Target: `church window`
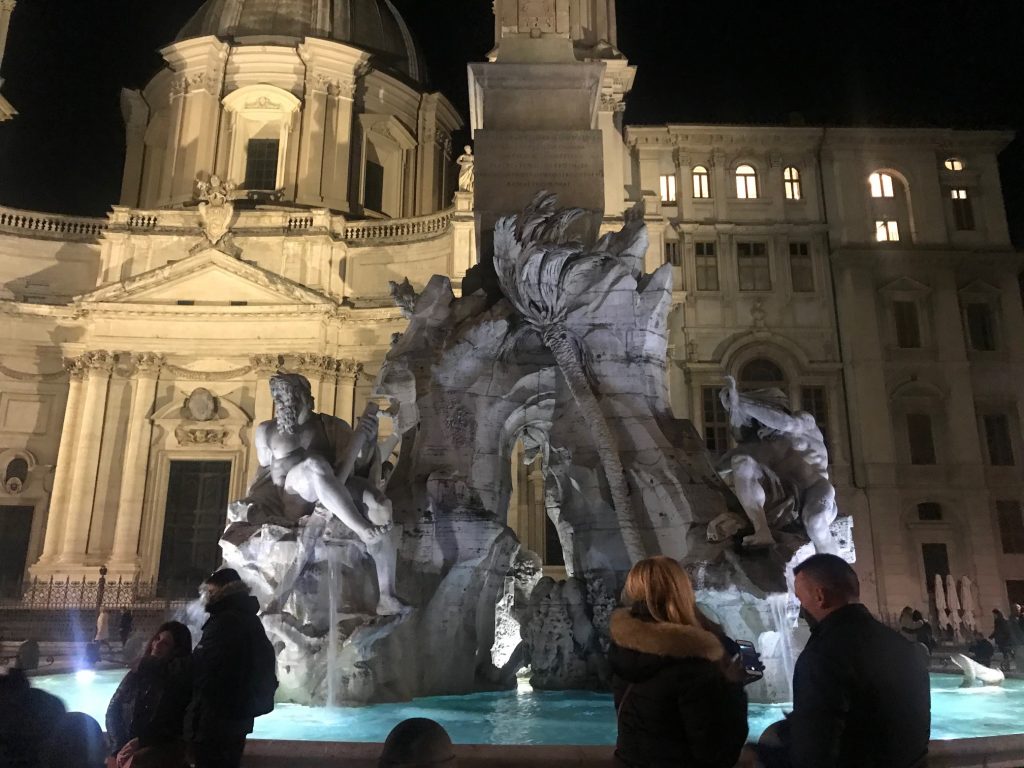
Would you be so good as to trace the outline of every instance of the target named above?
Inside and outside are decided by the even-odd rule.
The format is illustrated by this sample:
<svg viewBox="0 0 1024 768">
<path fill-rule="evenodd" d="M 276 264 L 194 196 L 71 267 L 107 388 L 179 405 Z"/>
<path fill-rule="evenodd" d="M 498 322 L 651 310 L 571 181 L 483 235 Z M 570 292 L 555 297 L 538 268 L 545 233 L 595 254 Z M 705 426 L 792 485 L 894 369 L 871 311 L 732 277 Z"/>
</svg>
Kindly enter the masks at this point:
<svg viewBox="0 0 1024 768">
<path fill-rule="evenodd" d="M 756 171 L 752 166 L 745 164 L 737 167 L 735 172 L 736 180 L 737 198 L 741 199 L 756 199 L 758 196 L 758 188 Z"/>
<path fill-rule="evenodd" d="M 922 344 L 917 302 L 905 300 L 898 300 L 892 302 L 896 341 L 896 347 L 903 349 L 920 348 Z"/>
<path fill-rule="evenodd" d="M 680 251 L 680 244 L 678 240 L 665 240 L 665 262 L 670 264 L 673 266 L 681 266 Z"/>
<path fill-rule="evenodd" d="M 813 265 L 808 242 L 791 242 L 789 246 L 790 256 L 790 269 L 793 292 L 813 292 L 815 288 Z"/>
<path fill-rule="evenodd" d="M 906 418 L 911 464 L 918 465 L 936 465 L 936 456 L 931 415 L 922 413 L 907 413 Z"/>
<path fill-rule="evenodd" d="M 705 444 L 709 452 L 716 454 L 724 453 L 728 449 L 729 417 L 719 398 L 720 387 L 702 387 L 702 396 L 704 435 Z"/>
<path fill-rule="evenodd" d="M 277 190 L 277 175 L 280 139 L 250 139 L 247 145 L 245 180 L 245 188 L 252 190 Z"/>
<path fill-rule="evenodd" d="M 660 181 L 661 203 L 672 204 L 676 203 L 676 179 L 675 175 L 660 175 Z"/>
<path fill-rule="evenodd" d="M 897 221 L 889 219 L 881 219 L 875 221 L 875 238 L 877 242 L 896 242 L 900 240 L 899 228 Z"/>
<path fill-rule="evenodd" d="M 745 390 L 756 389 L 777 388 L 784 391 L 787 389 L 785 374 L 777 364 L 770 360 L 762 358 L 757 358 L 745 364 L 740 371 L 738 376 L 740 389 Z"/>
<path fill-rule="evenodd" d="M 693 186 L 693 197 L 696 199 L 706 199 L 710 198 L 709 172 L 705 166 L 699 165 L 694 167 L 692 172 Z"/>
<path fill-rule="evenodd" d="M 1019 501 L 1013 500 L 996 500 L 996 507 L 1003 552 L 1007 554 L 1024 554 L 1024 517 Z"/>
<path fill-rule="evenodd" d="M 869 176 L 869 185 L 872 198 L 894 198 L 895 194 L 894 189 L 893 177 L 889 173 L 875 172 Z"/>
<path fill-rule="evenodd" d="M 971 348 L 976 351 L 994 351 L 996 347 L 996 342 L 992 306 L 986 302 L 973 302 L 966 305 L 965 311 L 968 334 L 968 340 Z"/>
<path fill-rule="evenodd" d="M 982 418 L 984 429 L 985 443 L 990 466 L 1011 466 L 1015 464 L 1008 417 L 1004 414 L 985 414 Z"/>
<path fill-rule="evenodd" d="M 363 201 L 364 207 L 370 210 L 381 212 L 383 205 L 385 169 L 382 165 L 372 160 L 367 160 L 365 168 L 364 190 Z"/>
<path fill-rule="evenodd" d="M 698 291 L 719 291 L 719 275 L 718 262 L 715 242 L 709 241 L 697 241 L 695 245 L 696 287 Z"/>
<path fill-rule="evenodd" d="M 944 162 L 944 166 L 947 170 L 957 172 L 964 170 L 964 164 L 961 159 L 954 157 L 949 157 Z"/>
<path fill-rule="evenodd" d="M 917 505 L 918 520 L 922 522 L 941 522 L 943 519 L 941 504 L 934 502 L 922 502 Z"/>
<path fill-rule="evenodd" d="M 770 272 L 770 265 L 766 242 L 737 242 L 737 261 L 740 291 L 770 291 L 772 287 Z"/>
<path fill-rule="evenodd" d="M 784 184 L 785 198 L 788 200 L 798 201 L 802 199 L 802 193 L 800 173 L 798 169 L 794 167 L 788 167 L 784 169 Z"/>
<path fill-rule="evenodd" d="M 975 224 L 971 200 L 969 199 L 967 190 L 962 188 L 954 188 L 950 190 L 955 226 L 958 231 L 969 231 L 974 230 Z"/>
</svg>

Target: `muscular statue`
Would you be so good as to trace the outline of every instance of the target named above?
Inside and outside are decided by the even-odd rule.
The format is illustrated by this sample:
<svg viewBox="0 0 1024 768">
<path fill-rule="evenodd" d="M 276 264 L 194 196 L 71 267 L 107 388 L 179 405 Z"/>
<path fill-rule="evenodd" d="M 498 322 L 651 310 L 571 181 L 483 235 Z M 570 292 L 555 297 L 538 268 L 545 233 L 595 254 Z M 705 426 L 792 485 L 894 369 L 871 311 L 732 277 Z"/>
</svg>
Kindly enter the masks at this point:
<svg viewBox="0 0 1024 768">
<path fill-rule="evenodd" d="M 722 404 L 728 411 L 739 444 L 720 459 L 719 471 L 723 476 L 732 473 L 735 493 L 754 527 L 754 533 L 743 538 L 744 545 L 752 547 L 773 545 L 775 541 L 769 520 L 769 514 L 777 526 L 798 515 L 817 553 L 837 554 L 838 548 L 829 528 L 837 515 L 835 492 L 828 475 L 828 456 L 824 438 L 813 416 L 806 412 L 793 413 L 768 399 L 738 393 L 734 377 L 726 376 L 727 386 L 721 393 Z"/>
<path fill-rule="evenodd" d="M 364 415 L 354 431 L 344 420 L 314 412 L 314 402 L 309 381 L 301 375 L 280 373 L 271 377 L 270 386 L 275 408 L 275 418 L 260 424 L 255 432 L 255 445 L 260 468 L 244 501 L 248 506 L 247 520 L 233 523 L 224 534 L 226 540 L 237 543 L 246 538 L 262 524 L 271 523 L 294 528 L 305 526 L 304 535 L 316 529 L 307 517 L 319 507 L 339 520 L 363 542 L 376 567 L 380 595 L 376 613 L 386 615 L 403 612 L 406 608 L 395 595 L 393 582 L 397 552 L 389 534 L 391 527 L 391 505 L 372 479 L 364 476 L 380 461 L 377 449 L 377 415 Z M 293 584 L 285 583 L 279 589 L 274 603 L 285 599 Z M 294 582 L 301 570 L 300 562 L 285 581 Z M 301 557 L 307 557 L 311 542 L 300 547 Z"/>
</svg>

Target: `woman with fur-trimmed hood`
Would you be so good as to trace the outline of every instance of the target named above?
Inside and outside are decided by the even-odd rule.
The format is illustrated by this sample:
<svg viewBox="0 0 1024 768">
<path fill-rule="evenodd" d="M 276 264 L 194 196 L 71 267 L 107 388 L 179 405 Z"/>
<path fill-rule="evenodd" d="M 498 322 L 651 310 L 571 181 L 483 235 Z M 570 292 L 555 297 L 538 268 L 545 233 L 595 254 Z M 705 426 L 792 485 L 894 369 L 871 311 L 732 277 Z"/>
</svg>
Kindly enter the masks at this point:
<svg viewBox="0 0 1024 768">
<path fill-rule="evenodd" d="M 690 579 L 677 561 L 661 556 L 636 562 L 627 577 L 624 594 L 629 607 L 616 610 L 612 615 L 610 660 L 618 725 L 616 759 L 619 765 L 634 768 L 733 768 L 747 737 L 747 701 L 741 685 L 728 672 L 731 659 L 727 659 L 719 636 L 706 628 L 713 626 L 699 614 Z"/>
</svg>

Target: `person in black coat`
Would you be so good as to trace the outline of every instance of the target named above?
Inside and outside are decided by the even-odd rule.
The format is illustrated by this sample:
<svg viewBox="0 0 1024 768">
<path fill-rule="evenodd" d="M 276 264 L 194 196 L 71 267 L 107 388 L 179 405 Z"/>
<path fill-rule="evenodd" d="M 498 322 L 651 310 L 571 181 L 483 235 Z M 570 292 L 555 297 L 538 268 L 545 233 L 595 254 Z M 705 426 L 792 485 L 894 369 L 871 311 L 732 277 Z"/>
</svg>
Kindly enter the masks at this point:
<svg viewBox="0 0 1024 768">
<path fill-rule="evenodd" d="M 185 720 L 185 734 L 196 768 L 237 768 L 241 763 L 246 737 L 254 728 L 254 714 L 252 704 L 253 685 L 258 673 L 256 659 L 268 652 L 272 661 L 274 653 L 258 615 L 260 606 L 236 571 L 226 568 L 213 573 L 204 584 L 206 607 L 210 617 L 203 627 L 202 636 L 192 656 L 193 689 Z"/>
<path fill-rule="evenodd" d="M 632 605 L 612 613 L 609 661 L 613 674 L 614 699 L 618 717 L 618 734 L 615 756 L 618 765 L 633 768 L 656 768 L 682 766 L 689 768 L 733 768 L 747 736 L 747 700 L 735 675 L 728 674 L 731 660 L 725 658 L 722 641 L 701 620 L 689 578 L 677 561 L 663 556 L 636 562 L 626 579 L 625 597 Z"/>
<path fill-rule="evenodd" d="M 110 702 L 106 714 L 106 726 L 111 754 L 118 757 L 118 763 L 126 762 L 130 756 L 142 750 L 147 750 L 152 760 L 158 753 L 165 761 L 184 763 L 182 735 L 185 710 L 190 700 L 191 686 L 187 661 L 192 651 L 192 641 L 189 629 L 180 622 L 173 621 L 162 624 L 147 645 L 146 651 L 122 680 Z"/>
<path fill-rule="evenodd" d="M 815 554 L 795 568 L 795 591 L 811 628 L 811 637 L 796 663 L 793 684 L 794 694 L 793 711 L 787 720 L 768 729 L 780 742 L 771 747 L 763 744 L 758 749 L 763 764 L 772 768 L 912 768 L 925 765 L 930 735 L 930 685 L 925 659 L 900 634 L 879 623 L 859 601 L 859 583 L 855 572 L 844 560 L 831 554 Z"/>
</svg>

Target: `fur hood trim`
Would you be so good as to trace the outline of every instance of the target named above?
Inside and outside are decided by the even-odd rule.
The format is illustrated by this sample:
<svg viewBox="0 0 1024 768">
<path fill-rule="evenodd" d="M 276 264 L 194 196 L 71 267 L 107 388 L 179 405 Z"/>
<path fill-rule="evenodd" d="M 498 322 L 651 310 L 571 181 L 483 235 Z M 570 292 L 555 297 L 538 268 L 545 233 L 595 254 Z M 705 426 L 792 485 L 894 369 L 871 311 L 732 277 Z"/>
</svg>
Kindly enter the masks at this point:
<svg viewBox="0 0 1024 768">
<path fill-rule="evenodd" d="M 612 641 L 620 647 L 657 656 L 680 658 L 700 658 L 715 662 L 723 657 L 724 651 L 720 640 L 713 634 L 701 628 L 664 622 L 644 620 L 634 616 L 628 608 L 621 608 L 614 611 L 611 617 L 610 628 Z"/>
<path fill-rule="evenodd" d="M 250 588 L 246 585 L 244 581 L 233 581 L 225 585 L 210 604 L 216 604 L 231 596 L 240 594 L 243 595 L 250 595 Z"/>
</svg>

